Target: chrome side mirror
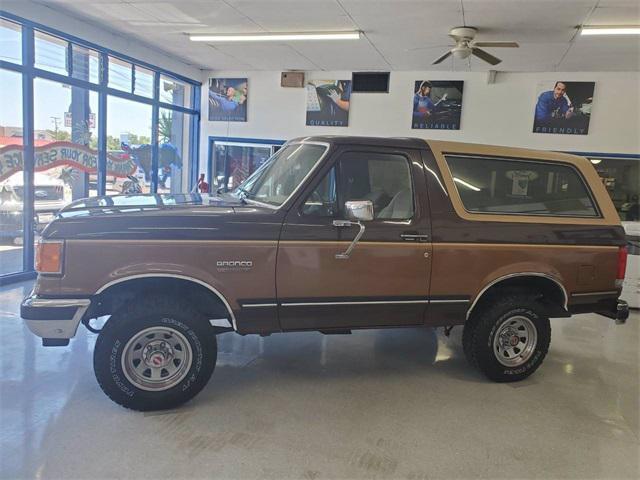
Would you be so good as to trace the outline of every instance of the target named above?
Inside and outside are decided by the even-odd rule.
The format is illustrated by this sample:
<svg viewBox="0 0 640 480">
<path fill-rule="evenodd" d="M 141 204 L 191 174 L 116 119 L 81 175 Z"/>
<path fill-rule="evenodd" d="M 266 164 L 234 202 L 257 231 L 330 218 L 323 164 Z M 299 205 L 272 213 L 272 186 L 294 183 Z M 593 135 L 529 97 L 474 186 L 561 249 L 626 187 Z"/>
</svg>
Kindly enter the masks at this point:
<svg viewBox="0 0 640 480">
<path fill-rule="evenodd" d="M 374 209 L 372 201 L 368 200 L 358 200 L 354 201 L 347 201 L 345 204 L 345 209 L 347 218 L 351 220 L 360 221 L 372 221 L 374 218 Z"/>
<path fill-rule="evenodd" d="M 355 237 L 345 252 L 336 254 L 335 259 L 348 259 L 352 251 L 363 235 L 365 231 L 364 221 L 371 221 L 374 217 L 373 203 L 368 200 L 362 200 L 360 201 L 347 201 L 345 204 L 346 215 L 350 220 L 334 220 L 332 224 L 336 227 L 349 227 L 355 225 L 359 226 L 359 230 Z"/>
</svg>

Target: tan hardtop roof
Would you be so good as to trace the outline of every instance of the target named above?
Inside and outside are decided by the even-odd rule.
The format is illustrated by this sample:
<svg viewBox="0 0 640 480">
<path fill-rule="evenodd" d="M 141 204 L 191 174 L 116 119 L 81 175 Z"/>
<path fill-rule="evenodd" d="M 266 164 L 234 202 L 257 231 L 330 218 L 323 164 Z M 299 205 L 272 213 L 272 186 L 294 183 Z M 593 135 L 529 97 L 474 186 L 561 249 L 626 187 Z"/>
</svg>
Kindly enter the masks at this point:
<svg viewBox="0 0 640 480">
<path fill-rule="evenodd" d="M 405 148 L 425 148 L 425 143 L 433 150 L 450 153 L 457 153 L 489 155 L 508 157 L 535 158 L 553 161 L 560 161 L 577 164 L 587 161 L 584 157 L 553 151 L 483 144 L 424 139 L 415 137 L 381 137 L 338 135 L 318 135 L 316 136 L 298 137 L 290 140 L 290 142 L 319 142 L 340 145 L 363 145 Z"/>
<path fill-rule="evenodd" d="M 438 140 L 425 140 L 432 150 L 447 153 L 473 154 L 478 155 L 489 156 L 510 157 L 526 159 L 538 159 L 552 161 L 559 161 L 576 165 L 590 165 L 589 161 L 584 157 L 555 151 L 493 145 L 446 141 Z"/>
<path fill-rule="evenodd" d="M 304 141 L 313 142 L 318 142 L 341 145 L 345 144 L 356 145 L 367 145 L 406 148 L 425 148 L 425 139 L 405 137 L 379 137 L 335 135 L 318 136 L 298 137 L 290 140 L 290 142 L 300 142 Z"/>
</svg>

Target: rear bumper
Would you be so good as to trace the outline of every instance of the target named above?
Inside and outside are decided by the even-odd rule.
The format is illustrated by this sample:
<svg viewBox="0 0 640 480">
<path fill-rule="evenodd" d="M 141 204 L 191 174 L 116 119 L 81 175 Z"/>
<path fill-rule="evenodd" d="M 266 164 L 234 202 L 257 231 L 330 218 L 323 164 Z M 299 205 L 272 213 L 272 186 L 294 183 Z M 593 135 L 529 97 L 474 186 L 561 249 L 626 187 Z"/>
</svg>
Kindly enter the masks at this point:
<svg viewBox="0 0 640 480">
<path fill-rule="evenodd" d="M 79 324 L 90 305 L 90 299 L 61 299 L 41 298 L 34 294 L 24 299 L 21 305 L 21 317 L 31 332 L 42 338 L 44 345 L 66 345 L 69 339 L 75 336 Z"/>
<path fill-rule="evenodd" d="M 596 313 L 615 320 L 616 324 L 625 324 L 629 316 L 629 307 L 627 302 L 623 300 L 617 300 L 617 304 L 614 308 L 598 311 Z"/>
</svg>

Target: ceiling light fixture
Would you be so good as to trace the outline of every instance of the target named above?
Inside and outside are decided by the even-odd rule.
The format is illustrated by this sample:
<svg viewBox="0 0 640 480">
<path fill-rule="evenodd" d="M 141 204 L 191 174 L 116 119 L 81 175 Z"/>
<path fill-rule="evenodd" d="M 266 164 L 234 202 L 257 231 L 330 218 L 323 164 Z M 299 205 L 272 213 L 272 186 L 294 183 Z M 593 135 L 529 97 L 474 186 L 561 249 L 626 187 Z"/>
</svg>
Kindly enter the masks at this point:
<svg viewBox="0 0 640 480">
<path fill-rule="evenodd" d="M 349 32 L 319 32 L 297 33 L 266 33 L 244 34 L 193 34 L 189 36 L 191 41 L 202 42 L 251 42 L 274 41 L 288 41 L 311 40 L 359 40 L 361 36 L 361 31 L 351 31 Z"/>
<path fill-rule="evenodd" d="M 583 26 L 581 29 L 581 35 L 640 35 L 640 26 Z"/>
</svg>

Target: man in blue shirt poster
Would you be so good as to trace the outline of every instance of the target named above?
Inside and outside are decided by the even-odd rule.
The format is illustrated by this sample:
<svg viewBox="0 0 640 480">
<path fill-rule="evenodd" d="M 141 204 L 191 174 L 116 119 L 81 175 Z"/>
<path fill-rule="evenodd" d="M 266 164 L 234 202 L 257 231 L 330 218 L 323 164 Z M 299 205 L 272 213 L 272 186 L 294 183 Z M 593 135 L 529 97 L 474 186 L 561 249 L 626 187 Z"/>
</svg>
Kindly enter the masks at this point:
<svg viewBox="0 0 640 480">
<path fill-rule="evenodd" d="M 537 99 L 533 129 L 534 133 L 581 135 L 587 135 L 589 127 L 595 82 L 578 82 L 556 81 L 553 89 L 543 88 Z"/>
<path fill-rule="evenodd" d="M 553 90 L 544 92 L 538 97 L 535 113 L 535 117 L 536 123 L 540 122 L 545 123 L 551 122 L 555 119 L 570 119 L 573 115 L 573 109 L 566 95 L 566 83 L 558 81 L 556 82 Z"/>
</svg>

